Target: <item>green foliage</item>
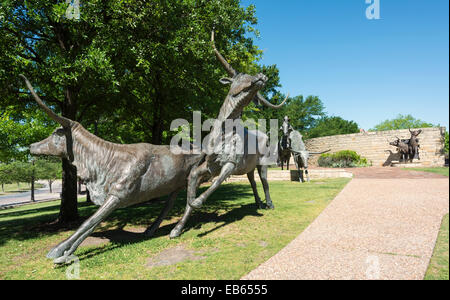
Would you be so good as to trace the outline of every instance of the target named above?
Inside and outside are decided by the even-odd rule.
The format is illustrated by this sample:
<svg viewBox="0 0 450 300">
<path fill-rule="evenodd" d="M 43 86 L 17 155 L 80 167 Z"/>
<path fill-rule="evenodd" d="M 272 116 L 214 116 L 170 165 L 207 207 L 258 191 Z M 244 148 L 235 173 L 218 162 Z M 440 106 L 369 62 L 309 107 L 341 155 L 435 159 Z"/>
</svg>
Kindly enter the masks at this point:
<svg viewBox="0 0 450 300">
<path fill-rule="evenodd" d="M 9 175 L 8 181 L 18 183 L 23 182 L 27 182 L 27 183 L 31 182 L 32 172 L 33 167 L 32 167 L 31 163 L 28 163 L 20 161 L 15 161 L 11 163 L 10 163 L 7 168 L 10 171 L 6 173 Z"/>
<path fill-rule="evenodd" d="M 371 165 L 367 159 L 360 156 L 354 151 L 348 150 L 345 150 L 334 153 L 330 154 L 330 153 L 323 154 L 319 157 L 318 162 L 319 166 L 324 167 L 340 168 L 345 167 L 366 167 Z"/>
<path fill-rule="evenodd" d="M 400 114 L 395 118 L 386 120 L 375 126 L 371 131 L 381 131 L 396 130 L 414 128 L 425 128 L 434 127 L 435 125 L 423 121 L 415 118 L 411 114 L 405 115 Z"/>
<path fill-rule="evenodd" d="M 449 154 L 449 132 L 447 131 L 445 132 L 444 143 L 444 153 Z"/>
<path fill-rule="evenodd" d="M 406 170 L 412 170 L 424 172 L 428 172 L 437 174 L 449 177 L 449 168 L 447 167 L 429 167 L 427 168 L 403 168 Z"/>
<path fill-rule="evenodd" d="M 307 132 L 306 137 L 309 138 L 315 138 L 319 137 L 339 135 L 346 134 L 359 133 L 359 128 L 358 124 L 353 121 L 347 121 L 340 117 L 331 117 L 325 116 L 318 121 L 316 125 Z"/>
<path fill-rule="evenodd" d="M 209 41 L 212 28 L 216 29 L 216 45 L 237 71 L 253 73 L 263 70 L 271 74 L 267 89 L 271 91 L 278 85 L 279 78 L 276 66 L 262 67 L 256 64 L 262 53 L 253 43 L 248 33 L 259 34 L 252 26 L 257 23 L 254 5 L 241 8 L 239 0 L 228 0 L 110 1 L 93 0 L 80 7 L 80 20 L 70 20 L 65 17 L 67 6 L 66 2 L 30 1 L 3 1 L 0 10 L 0 76 L 0 108 L 12 105 L 18 111 L 36 106 L 16 74 L 22 73 L 30 77 L 32 83 L 45 102 L 62 115 L 81 122 L 87 128 L 107 140 L 121 143 L 152 142 L 156 144 L 168 142 L 172 134 L 169 130 L 170 122 L 177 118 L 191 119 L 193 110 L 201 110 L 206 118 L 215 117 L 228 89 L 217 81 L 226 73 L 215 57 Z"/>
<path fill-rule="evenodd" d="M 441 226 L 433 252 L 424 280 L 449 280 L 449 213 L 443 217 Z"/>
<path fill-rule="evenodd" d="M 18 110 L 13 106 L 7 106 L 0 115 L 0 162 L 7 163 L 14 160 L 27 161 L 29 154 L 28 145 L 46 138 L 53 130 L 56 127 L 54 122 L 49 119 L 43 112 L 37 109 L 29 110 Z"/>
<path fill-rule="evenodd" d="M 0 164 L 0 185 L 9 184 L 13 182 L 11 173 L 12 175 L 13 170 L 11 169 L 11 165 L 7 164 Z"/>
<path fill-rule="evenodd" d="M 30 183 L 32 179 L 36 180 L 40 180 L 40 179 L 52 181 L 61 178 L 62 174 L 61 163 L 53 159 L 45 159 L 41 158 L 35 160 L 34 163 L 30 161 L 31 162 L 14 161 L 8 164 L 0 164 L 0 184 L 17 183 L 22 182 L 26 182 Z"/>
<path fill-rule="evenodd" d="M 316 96 L 309 96 L 305 99 L 301 94 L 300 96 L 290 97 L 282 108 L 277 110 L 264 107 L 258 109 L 254 104 L 249 107 L 244 117 L 252 118 L 256 120 L 261 119 L 271 120 L 272 119 L 278 119 L 280 127 L 285 115 L 290 117 L 290 123 L 294 129 L 303 132 L 316 125 L 317 119 L 325 115 L 322 101 Z M 276 93 L 272 99 L 271 103 L 278 104 L 286 97 L 283 94 Z"/>
<path fill-rule="evenodd" d="M 55 161 L 51 159 L 39 159 L 35 161 L 35 174 L 36 180 L 42 179 L 43 180 L 47 180 L 51 182 L 62 177 L 61 161 Z"/>
</svg>

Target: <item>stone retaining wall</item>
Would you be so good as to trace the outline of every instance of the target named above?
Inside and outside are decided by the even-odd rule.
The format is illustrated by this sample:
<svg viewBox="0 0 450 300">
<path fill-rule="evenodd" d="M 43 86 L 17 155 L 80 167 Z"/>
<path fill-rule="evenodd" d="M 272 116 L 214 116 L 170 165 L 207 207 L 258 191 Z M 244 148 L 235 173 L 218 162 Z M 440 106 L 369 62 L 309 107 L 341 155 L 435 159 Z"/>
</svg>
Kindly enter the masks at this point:
<svg viewBox="0 0 450 300">
<path fill-rule="evenodd" d="M 390 166 L 392 162 L 398 162 L 399 158 L 395 147 L 389 145 L 388 141 L 392 142 L 398 137 L 401 139 L 409 139 L 411 135 L 408 130 L 395 130 L 393 131 L 386 131 L 372 132 L 316 138 L 305 141 L 307 149 L 312 152 L 319 152 L 330 149 L 332 153 L 344 150 L 352 150 L 371 161 L 374 166 Z M 444 166 L 444 156 L 443 154 L 445 127 L 440 128 L 422 128 L 422 133 L 419 135 L 421 166 Z M 315 155 L 310 158 L 309 164 L 313 166 L 317 164 L 318 155 Z M 420 162 L 415 160 L 414 162 Z"/>
</svg>

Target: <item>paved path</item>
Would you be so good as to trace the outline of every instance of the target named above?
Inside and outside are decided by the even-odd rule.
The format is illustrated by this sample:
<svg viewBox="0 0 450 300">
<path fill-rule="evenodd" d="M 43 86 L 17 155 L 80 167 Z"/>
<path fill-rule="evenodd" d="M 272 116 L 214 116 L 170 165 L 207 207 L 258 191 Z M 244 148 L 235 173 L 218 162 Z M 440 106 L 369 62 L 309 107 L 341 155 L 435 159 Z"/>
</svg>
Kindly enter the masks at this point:
<svg viewBox="0 0 450 300">
<path fill-rule="evenodd" d="M 17 193 L 13 194 L 9 194 L 0 196 L 0 208 L 8 208 L 20 205 L 35 203 L 31 201 L 31 191 L 26 192 Z M 48 188 L 35 189 L 35 202 L 40 202 L 47 201 L 56 200 L 60 199 L 61 186 L 61 182 L 57 181 L 52 184 L 52 192 L 51 194 Z M 84 195 L 78 195 L 78 198 L 86 196 Z"/>
<path fill-rule="evenodd" d="M 25 192 L 0 196 L 0 207 L 9 207 L 17 205 L 20 205 L 28 203 L 32 203 L 31 198 L 31 191 Z M 49 193 L 49 189 L 45 188 L 35 190 L 35 199 L 37 202 L 41 201 L 54 200 L 60 198 L 59 191 L 54 191 L 54 193 Z"/>
<path fill-rule="evenodd" d="M 305 231 L 277 254 L 242 279 L 260 280 L 313 279 L 423 279 L 432 254 L 442 218 L 449 210 L 449 181 L 448 177 L 427 173 L 399 170 L 392 168 L 368 168 L 357 170 L 353 170 L 355 177 Z"/>
</svg>

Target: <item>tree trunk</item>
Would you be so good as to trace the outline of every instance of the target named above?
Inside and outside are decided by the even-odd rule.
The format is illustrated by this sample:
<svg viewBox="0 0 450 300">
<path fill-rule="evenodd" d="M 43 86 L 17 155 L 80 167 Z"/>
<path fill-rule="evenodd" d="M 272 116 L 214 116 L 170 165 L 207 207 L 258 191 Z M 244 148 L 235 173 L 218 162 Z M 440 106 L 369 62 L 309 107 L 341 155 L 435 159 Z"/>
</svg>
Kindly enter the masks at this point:
<svg viewBox="0 0 450 300">
<path fill-rule="evenodd" d="M 34 186 L 35 178 L 35 171 L 34 167 L 35 163 L 33 159 L 32 163 L 33 167 L 31 179 L 31 201 L 34 202 L 35 202 Z"/>
<path fill-rule="evenodd" d="M 161 105 L 160 101 L 157 100 L 153 107 L 154 111 L 153 114 L 152 135 L 152 139 L 151 143 L 154 145 L 161 145 L 162 139 L 162 129 L 161 125 L 162 121 L 161 116 Z"/>
<path fill-rule="evenodd" d="M 162 133 L 163 111 L 163 105 L 164 101 L 162 93 L 163 88 L 161 82 L 161 77 L 158 71 L 155 79 L 156 81 L 155 94 L 153 106 L 153 114 L 152 135 L 152 139 L 151 143 L 155 145 L 161 145 L 162 141 Z"/>
<path fill-rule="evenodd" d="M 62 159 L 62 165 L 63 169 L 62 176 L 62 183 L 61 202 L 60 211 L 58 219 L 59 223 L 64 223 L 73 221 L 79 218 L 78 212 L 77 199 L 77 172 L 75 167 L 71 165 L 67 159 Z"/>
<path fill-rule="evenodd" d="M 78 180 L 78 183 L 77 194 L 81 194 L 82 190 L 81 184 L 82 185 L 80 180 Z"/>
<path fill-rule="evenodd" d="M 2 192 L 4 192 L 4 184 L 2 182 Z"/>
<path fill-rule="evenodd" d="M 49 192 L 52 193 L 52 185 L 53 181 L 52 180 L 48 180 L 49 188 Z"/>
<path fill-rule="evenodd" d="M 34 179 L 33 177 L 31 184 L 31 201 L 34 202 L 35 202 L 34 187 Z"/>
<path fill-rule="evenodd" d="M 91 199 L 89 190 L 86 188 L 86 202 L 90 204 L 92 204 L 92 200 Z"/>
<path fill-rule="evenodd" d="M 77 169 L 66 158 L 62 158 L 62 165 L 63 170 L 62 175 L 62 183 L 61 202 L 60 211 L 58 219 L 59 223 L 64 223 L 73 221 L 79 218 L 78 212 L 77 193 Z M 67 87 L 65 90 L 65 97 L 62 109 L 62 115 L 67 118 L 74 120 L 76 119 L 76 113 L 77 107 L 75 99 L 76 89 L 72 87 Z M 73 154 L 70 148 L 69 159 L 73 159 Z M 71 147 L 71 142 L 68 141 L 68 148 Z"/>
</svg>

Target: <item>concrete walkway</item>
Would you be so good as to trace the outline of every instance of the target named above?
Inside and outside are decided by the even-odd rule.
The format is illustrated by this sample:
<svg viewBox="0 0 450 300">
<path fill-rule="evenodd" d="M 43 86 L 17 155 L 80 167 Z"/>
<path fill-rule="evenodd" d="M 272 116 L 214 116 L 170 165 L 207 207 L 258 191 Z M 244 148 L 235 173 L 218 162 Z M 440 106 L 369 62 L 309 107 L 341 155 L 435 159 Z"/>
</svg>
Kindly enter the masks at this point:
<svg viewBox="0 0 450 300">
<path fill-rule="evenodd" d="M 397 168 L 368 168 L 364 170 L 354 170 L 354 178 L 307 229 L 281 251 L 247 275 L 242 279 L 257 280 L 347 279 L 394 279 L 399 280 L 414 279 L 419 280 L 423 279 L 431 257 L 443 216 L 449 212 L 449 177 L 413 171 L 395 170 Z"/>
<path fill-rule="evenodd" d="M 21 205 L 57 200 L 61 198 L 60 195 L 62 189 L 60 181 L 55 181 L 52 186 L 52 192 L 51 194 L 48 187 L 46 187 L 35 190 L 35 202 L 31 202 L 31 192 L 29 191 L 11 194 L 3 195 L 0 196 L 0 209 L 10 208 Z M 78 195 L 78 198 L 84 197 L 86 195 Z M 38 182 L 45 185 L 47 184 L 43 182 Z"/>
</svg>

